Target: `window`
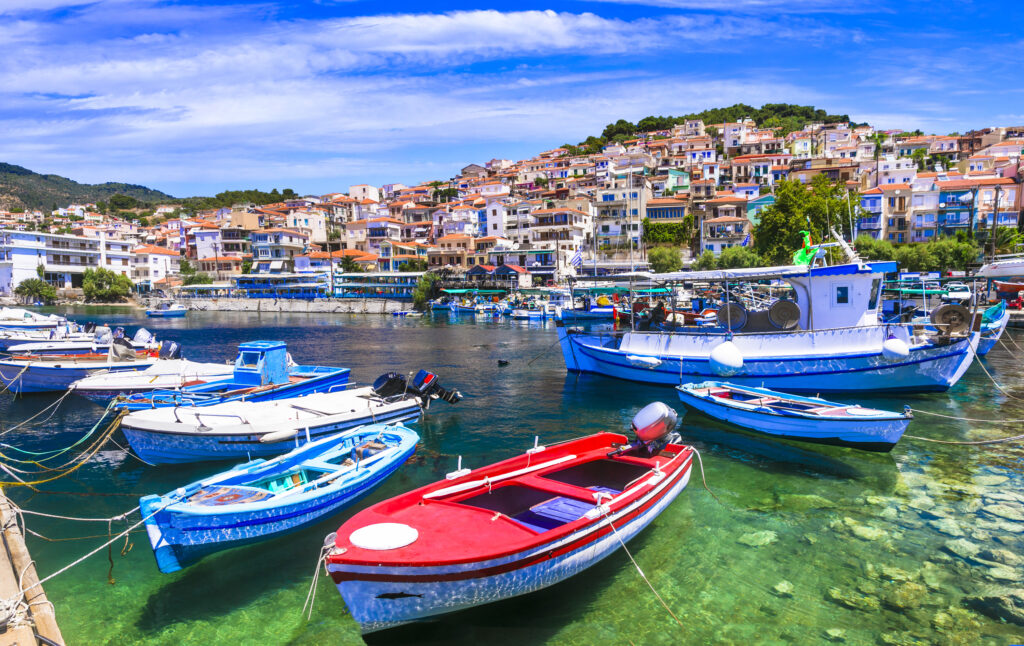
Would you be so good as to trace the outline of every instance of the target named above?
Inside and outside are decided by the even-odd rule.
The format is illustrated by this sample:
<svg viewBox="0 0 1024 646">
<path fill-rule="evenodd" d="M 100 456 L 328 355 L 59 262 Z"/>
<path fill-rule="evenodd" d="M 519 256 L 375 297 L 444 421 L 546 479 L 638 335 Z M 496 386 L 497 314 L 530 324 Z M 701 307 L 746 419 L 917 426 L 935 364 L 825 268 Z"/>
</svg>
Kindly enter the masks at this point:
<svg viewBox="0 0 1024 646">
<path fill-rule="evenodd" d="M 835 305 L 846 305 L 850 304 L 850 289 L 848 285 L 836 286 L 835 297 Z"/>
</svg>

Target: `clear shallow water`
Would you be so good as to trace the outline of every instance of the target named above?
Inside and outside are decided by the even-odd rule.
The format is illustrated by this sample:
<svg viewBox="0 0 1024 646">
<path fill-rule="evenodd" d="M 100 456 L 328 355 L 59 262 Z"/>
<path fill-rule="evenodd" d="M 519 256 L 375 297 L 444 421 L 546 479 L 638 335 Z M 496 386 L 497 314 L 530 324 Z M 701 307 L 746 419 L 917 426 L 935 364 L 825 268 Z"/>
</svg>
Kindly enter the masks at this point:
<svg viewBox="0 0 1024 646">
<path fill-rule="evenodd" d="M 737 432 L 692 414 L 683 419 L 683 435 L 702 452 L 708 483 L 722 503 L 705 492 L 696 473 L 688 490 L 629 546 L 641 566 L 687 627 L 681 632 L 650 592 L 624 554 L 619 553 L 572 580 L 539 593 L 374 636 L 373 642 L 396 644 L 626 644 L 730 643 L 801 644 L 827 641 L 826 630 L 839 630 L 846 644 L 1007 644 L 1024 640 L 1024 627 L 999 622 L 965 605 L 964 598 L 1024 588 L 1024 568 L 1012 560 L 1024 557 L 1024 522 L 1007 519 L 1024 512 L 1023 450 L 1019 443 L 976 448 L 902 441 L 890 455 L 767 440 Z M 368 317 L 191 312 L 186 320 L 144 320 L 128 310 L 92 309 L 73 312 L 74 318 L 148 327 L 161 337 L 181 342 L 192 360 L 232 359 L 239 341 L 283 339 L 298 362 L 350 366 L 355 380 L 367 383 L 386 370 L 436 369 L 446 387 L 458 387 L 467 397 L 455 408 L 437 403 L 417 428 L 423 438 L 416 457 L 361 504 L 370 504 L 444 476 L 460 453 L 469 467 L 520 454 L 538 434 L 546 443 L 602 430 L 624 430 L 637 409 L 658 398 L 680 409 L 674 391 L 593 377 L 566 376 L 552 328 L 538 323 Z M 145 643 L 359 644 L 362 638 L 329 580 L 322 576 L 311 621 L 300 613 L 323 537 L 355 512 L 350 510 L 316 526 L 281 539 L 217 554 L 177 574 L 159 574 L 144 534 L 133 534 L 131 551 L 113 548 L 114 585 L 107 583 L 109 563 L 102 553 L 45 585 L 70 644 Z M 137 494 L 160 493 L 228 467 L 223 463 L 148 467 L 112 446 L 70 477 L 44 486 L 45 494 L 8 493 L 27 509 L 78 516 L 108 517 L 134 507 Z M 874 399 L 861 402 L 897 409 L 904 404 L 954 416 L 987 419 L 1024 419 L 1024 381 L 1018 356 L 997 345 L 985 365 L 1017 400 L 998 392 L 977 365 L 951 393 Z M 69 445 L 94 423 L 102 408 L 70 397 L 49 421 L 3 438 L 23 449 L 42 450 Z M 918 416 L 909 433 L 949 440 L 989 439 L 1019 433 L 1019 424 L 1006 428 Z M 103 538 L 50 542 L 29 536 L 29 547 L 43 577 L 101 543 Z M 29 528 L 53 539 L 106 534 L 106 526 L 29 517 Z M 55 400 L 55 396 L 0 397 L 0 424 L 8 428 Z"/>
</svg>

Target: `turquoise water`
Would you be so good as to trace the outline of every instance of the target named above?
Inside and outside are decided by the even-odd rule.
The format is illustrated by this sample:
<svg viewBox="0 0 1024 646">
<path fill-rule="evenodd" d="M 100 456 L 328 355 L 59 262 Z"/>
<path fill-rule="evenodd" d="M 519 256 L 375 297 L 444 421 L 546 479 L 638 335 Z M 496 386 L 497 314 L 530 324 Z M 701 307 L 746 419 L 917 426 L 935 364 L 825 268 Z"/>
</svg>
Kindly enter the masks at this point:
<svg viewBox="0 0 1024 646">
<path fill-rule="evenodd" d="M 797 644 L 839 641 L 849 644 L 1004 644 L 1024 641 L 1024 628 L 983 614 L 968 598 L 1024 589 L 1024 493 L 1020 442 L 971 448 L 903 440 L 890 455 L 761 439 L 692 415 L 683 419 L 683 436 L 701 451 L 708 484 L 721 502 L 704 490 L 696 471 L 687 491 L 629 546 L 639 564 L 685 625 L 681 630 L 660 605 L 622 552 L 569 581 L 539 593 L 373 636 L 373 642 L 400 644 L 484 643 L 489 644 Z M 552 327 L 536 323 L 370 317 L 191 312 L 186 320 L 144 320 L 125 309 L 75 311 L 74 318 L 149 327 L 162 338 L 180 341 L 192 360 L 232 359 L 238 342 L 257 339 L 283 339 L 298 362 L 350 366 L 354 379 L 366 383 L 387 370 L 432 369 L 467 397 L 455 407 L 436 403 L 418 429 L 423 439 L 415 458 L 362 504 L 370 504 L 444 476 L 460 454 L 471 468 L 523 452 L 538 434 L 545 443 L 603 430 L 625 430 L 637 409 L 658 398 L 680 409 L 674 391 L 594 377 L 566 376 Z M 113 585 L 106 551 L 45 585 L 68 644 L 359 644 L 362 638 L 329 580 L 321 576 L 311 620 L 301 613 L 323 538 L 354 512 L 350 510 L 297 534 L 212 556 L 179 573 L 160 575 L 143 532 L 112 549 Z M 71 477 L 43 486 L 45 493 L 8 492 L 26 509 L 77 516 L 108 517 L 133 508 L 139 494 L 160 493 L 227 467 L 216 463 L 148 467 L 111 445 Z M 1024 383 L 1019 356 L 997 345 L 985 365 L 1012 396 L 1002 395 L 976 365 L 951 393 L 863 400 L 898 411 L 905 402 L 920 409 L 979 419 L 1024 419 Z M 53 542 L 30 536 L 27 542 L 43 577 L 104 542 L 108 526 L 29 517 L 28 528 L 51 539 L 103 535 L 99 538 Z M 49 421 L 2 438 L 23 449 L 42 450 L 68 445 L 95 422 L 101 407 L 70 397 Z M 988 439 L 1019 433 L 1019 425 L 1005 427 L 918 416 L 908 433 L 950 440 Z M 54 400 L 53 396 L 0 397 L 0 424 L 8 428 Z"/>
</svg>

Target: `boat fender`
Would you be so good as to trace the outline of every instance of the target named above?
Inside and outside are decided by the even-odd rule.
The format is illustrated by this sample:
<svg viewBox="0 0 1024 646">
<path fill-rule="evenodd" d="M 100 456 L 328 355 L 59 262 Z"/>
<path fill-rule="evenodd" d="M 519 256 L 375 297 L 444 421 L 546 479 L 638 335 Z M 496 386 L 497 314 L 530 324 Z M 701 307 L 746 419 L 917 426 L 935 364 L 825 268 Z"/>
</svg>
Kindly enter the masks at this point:
<svg viewBox="0 0 1024 646">
<path fill-rule="evenodd" d="M 262 443 L 273 443 L 290 439 L 297 435 L 298 429 L 286 429 L 269 433 L 263 435 L 258 439 Z"/>
<path fill-rule="evenodd" d="M 632 366 L 643 368 L 652 369 L 656 368 L 662 364 L 662 361 L 656 357 L 636 355 L 627 355 L 626 358 Z"/>
<path fill-rule="evenodd" d="M 893 337 L 884 341 L 882 347 L 882 354 L 887 359 L 896 360 L 908 357 L 910 352 L 908 344 L 900 339 Z"/>
<path fill-rule="evenodd" d="M 418 538 L 418 531 L 413 527 L 400 523 L 377 523 L 360 528 L 351 533 L 348 540 L 355 546 L 363 549 L 381 551 L 400 548 L 415 542 Z"/>
<path fill-rule="evenodd" d="M 743 367 L 744 361 L 742 353 L 736 345 L 731 341 L 725 341 L 712 349 L 709 358 L 712 371 L 717 375 L 722 376 L 732 376 L 739 372 Z"/>
</svg>

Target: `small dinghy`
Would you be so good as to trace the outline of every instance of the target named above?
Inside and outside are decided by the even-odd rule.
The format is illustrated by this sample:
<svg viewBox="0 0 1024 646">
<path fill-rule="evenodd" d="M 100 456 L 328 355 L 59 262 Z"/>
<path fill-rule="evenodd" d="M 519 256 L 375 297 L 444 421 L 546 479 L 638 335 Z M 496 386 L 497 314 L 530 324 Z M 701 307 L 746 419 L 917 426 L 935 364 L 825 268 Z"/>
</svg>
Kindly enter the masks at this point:
<svg viewBox="0 0 1024 646">
<path fill-rule="evenodd" d="M 817 443 L 847 446 L 872 451 L 887 452 L 899 441 L 913 416 L 907 407 L 904 414 L 827 401 L 817 397 L 801 397 L 763 388 L 741 387 L 729 383 L 709 381 L 696 384 L 687 384 L 677 387 L 681 401 L 689 408 L 715 418 L 758 433 L 788 439 Z"/>
<path fill-rule="evenodd" d="M 177 571 L 214 552 L 266 539 L 308 526 L 365 496 L 395 472 L 414 453 L 419 437 L 413 430 L 401 425 L 372 424 L 312 442 L 269 461 L 258 459 L 177 489 L 163 496 L 151 495 L 140 498 L 140 508 L 160 572 L 167 573 Z"/>
<path fill-rule="evenodd" d="M 177 389 L 187 386 L 193 386 L 231 377 L 233 369 L 232 364 L 201 363 L 180 359 L 167 358 L 157 362 L 145 370 L 96 374 L 74 382 L 70 387 L 75 393 L 99 403 L 104 404 L 121 395 L 148 393 L 156 390 Z"/>
<path fill-rule="evenodd" d="M 228 375 L 220 379 L 208 379 L 184 384 L 178 389 L 150 389 L 121 397 L 113 406 L 118 410 L 139 410 L 175 406 L 212 406 L 233 401 L 253 402 L 292 398 L 315 393 L 347 389 L 350 371 L 346 368 L 295 364 L 288 355 L 285 343 L 276 341 L 253 341 L 240 344 L 233 368 Z"/>
<path fill-rule="evenodd" d="M 410 382 L 396 373 L 383 374 L 373 386 L 264 402 L 232 401 L 205 407 L 189 406 L 157 408 L 133 412 L 122 419 L 121 428 L 131 447 L 140 458 L 151 463 L 171 463 L 270 456 L 276 455 L 313 440 L 370 423 L 416 420 L 433 399 L 441 399 L 454 404 L 462 398 L 460 393 L 441 388 L 434 373 L 421 372 Z"/>
<path fill-rule="evenodd" d="M 532 592 L 562 581 L 599 562 L 639 532 L 670 504 L 688 483 L 694 450 L 677 442 L 675 411 L 658 401 L 643 409 L 633 420 L 636 442 L 618 433 L 601 433 L 547 447 L 536 446 L 522 455 L 474 470 L 460 469 L 443 480 L 380 503 L 360 512 L 338 529 L 326 557 L 326 566 L 352 615 L 366 633 Z"/>
<path fill-rule="evenodd" d="M 186 316 L 188 310 L 184 305 L 170 301 L 160 303 L 154 308 L 145 310 L 148 317 L 173 318 L 180 318 Z"/>
<path fill-rule="evenodd" d="M 44 315 L 24 309 L 3 307 L 0 310 L 0 329 L 23 330 L 52 330 L 68 324 L 67 319 L 56 314 Z"/>
</svg>

